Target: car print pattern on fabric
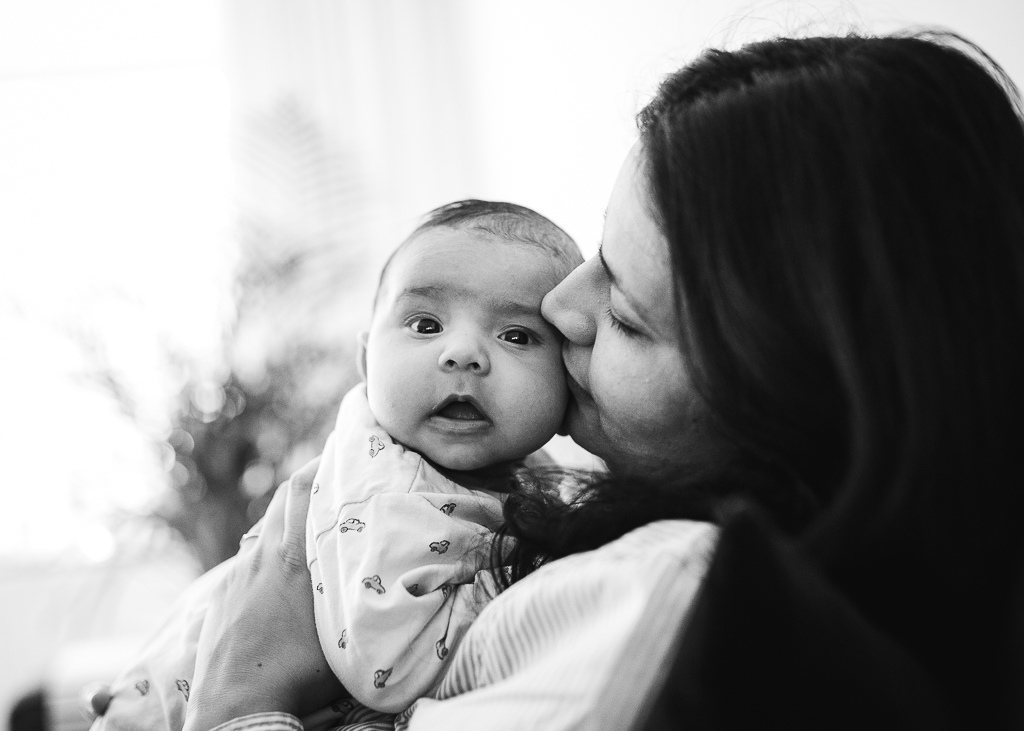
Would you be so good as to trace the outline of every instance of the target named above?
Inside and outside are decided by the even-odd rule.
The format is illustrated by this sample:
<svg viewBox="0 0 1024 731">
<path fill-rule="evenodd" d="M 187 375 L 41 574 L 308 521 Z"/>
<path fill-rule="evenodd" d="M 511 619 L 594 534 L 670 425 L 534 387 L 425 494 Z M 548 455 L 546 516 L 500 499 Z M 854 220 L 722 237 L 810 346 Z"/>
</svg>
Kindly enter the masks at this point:
<svg viewBox="0 0 1024 731">
<path fill-rule="evenodd" d="M 378 594 L 385 594 L 385 589 L 378 574 L 364 578 L 362 582 L 365 588 L 374 590 Z"/>
<path fill-rule="evenodd" d="M 365 526 L 365 523 L 356 518 L 350 518 L 339 524 L 339 533 L 345 533 L 350 531 L 361 532 Z"/>
<path fill-rule="evenodd" d="M 393 667 L 383 670 L 377 670 L 374 674 L 374 687 L 380 689 L 385 687 L 386 682 L 392 673 Z"/>
<path fill-rule="evenodd" d="M 337 713 L 346 713 L 355 707 L 351 701 L 343 700 L 330 706 L 331 710 Z"/>
<path fill-rule="evenodd" d="M 369 452 L 371 458 L 375 457 L 379 452 L 385 448 L 384 442 L 375 435 L 374 435 L 369 438 L 370 447 Z"/>
<path fill-rule="evenodd" d="M 339 446 L 333 455 L 326 453 L 317 477 L 307 482 L 312 508 L 305 524 L 307 567 L 312 569 L 316 612 L 330 620 L 317 630 L 327 655 L 368 696 L 390 704 L 396 698 L 416 700 L 422 693 L 420 688 L 434 683 L 455 653 L 446 645 L 449 636 L 455 646 L 477 610 L 478 592 L 466 591 L 466 601 L 455 602 L 459 581 L 473 580 L 489 560 L 485 551 L 473 550 L 501 520 L 501 497 L 462 489 L 452 495 L 453 485 L 374 423 L 368 411 L 364 420 L 339 421 L 331 445 Z M 167 646 L 152 680 L 145 671 L 128 675 L 123 686 L 124 706 L 160 706 L 177 717 L 191 701 L 191 678 L 173 655 L 181 649 Z M 399 616 L 378 637 L 373 630 L 373 613 L 390 612 L 394 606 L 411 617 Z M 343 709 L 332 715 L 328 704 L 324 720 L 337 726 L 355 714 L 338 698 L 330 702 Z M 418 574 L 425 581 L 409 586 L 407 595 L 396 594 L 393 582 Z M 409 518 L 406 523 L 377 520 L 376 515 L 386 515 L 392 504 L 401 504 L 400 516 Z M 339 607 L 348 609 L 350 596 L 355 604 L 365 606 L 369 620 L 334 610 Z M 390 565 L 393 541 L 405 541 L 401 564 Z M 348 625 L 361 640 L 349 653 Z M 430 660 L 430 637 L 440 638 L 433 642 L 437 666 Z M 367 682 L 376 680 L 385 692 L 377 693 Z M 446 606 L 438 606 L 436 595 L 444 593 Z M 374 454 L 369 463 L 363 458 L 371 448 Z M 363 711 L 362 703 L 354 702 L 352 708 Z M 480 592 L 480 604 L 490 597 Z M 394 670 L 401 671 L 393 684 Z M 256 538 L 259 527 L 248 535 Z M 379 569 L 372 576 L 365 571 Z M 176 701 L 180 693 L 184 706 Z"/>
</svg>

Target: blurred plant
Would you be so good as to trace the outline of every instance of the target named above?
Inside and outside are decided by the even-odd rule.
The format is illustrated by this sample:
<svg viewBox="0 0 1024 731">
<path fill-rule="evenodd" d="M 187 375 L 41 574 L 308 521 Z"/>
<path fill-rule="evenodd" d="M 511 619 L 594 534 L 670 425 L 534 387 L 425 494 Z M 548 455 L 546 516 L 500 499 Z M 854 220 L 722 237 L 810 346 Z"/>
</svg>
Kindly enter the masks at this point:
<svg viewBox="0 0 1024 731">
<path fill-rule="evenodd" d="M 170 435 L 162 448 L 173 488 L 158 513 L 184 535 L 206 569 L 235 554 L 240 536 L 262 516 L 276 486 L 321 451 L 343 394 L 358 381 L 355 366 L 355 319 L 370 308 L 366 271 L 369 214 L 364 187 L 356 174 L 356 165 L 291 95 L 283 97 L 266 112 L 249 118 L 239 136 L 241 210 L 239 228 L 241 259 L 236 278 L 237 319 L 227 341 L 227 375 L 221 378 L 188 378 L 180 396 Z"/>
<path fill-rule="evenodd" d="M 172 488 L 158 513 L 183 535 L 207 570 L 236 552 L 240 537 L 263 515 L 275 488 L 297 468 L 319 454 L 333 423 L 340 397 L 356 382 L 352 351 L 316 349 L 305 345 L 290 360 L 271 365 L 260 383 L 247 383 L 232 372 L 224 381 L 190 381 L 183 390 L 173 428 L 164 448 Z"/>
</svg>

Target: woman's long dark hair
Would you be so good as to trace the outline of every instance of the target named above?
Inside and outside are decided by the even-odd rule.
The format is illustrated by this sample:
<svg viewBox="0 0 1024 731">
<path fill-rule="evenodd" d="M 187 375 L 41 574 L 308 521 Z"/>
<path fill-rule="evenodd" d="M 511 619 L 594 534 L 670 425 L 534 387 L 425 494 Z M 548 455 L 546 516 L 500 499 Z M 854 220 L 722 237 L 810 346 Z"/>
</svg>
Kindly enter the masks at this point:
<svg viewBox="0 0 1024 731">
<path fill-rule="evenodd" d="M 950 33 L 901 36 L 782 39 L 749 45 L 736 52 L 710 51 L 668 78 L 639 118 L 652 209 L 670 244 L 686 348 L 696 384 L 718 426 L 744 456 L 711 478 L 675 475 L 599 477 L 572 507 L 538 490 L 519 490 L 506 504 L 507 536 L 517 539 L 512 575 L 519 577 L 547 560 L 596 547 L 639 525 L 667 517 L 715 520 L 724 502 L 741 494 L 763 506 L 874 625 L 922 659 L 943 686 L 964 682 L 963 697 L 972 697 L 996 676 L 1009 623 L 1010 591 L 1024 540 L 1024 189 L 1024 135 L 1017 92 L 998 66 L 977 48 Z"/>
</svg>

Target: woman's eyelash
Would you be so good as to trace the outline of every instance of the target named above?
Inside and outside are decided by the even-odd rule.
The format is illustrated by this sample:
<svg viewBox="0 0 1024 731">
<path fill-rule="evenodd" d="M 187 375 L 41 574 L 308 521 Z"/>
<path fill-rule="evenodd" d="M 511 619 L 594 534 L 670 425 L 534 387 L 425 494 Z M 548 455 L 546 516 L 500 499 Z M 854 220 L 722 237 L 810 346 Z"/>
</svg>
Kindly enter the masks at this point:
<svg viewBox="0 0 1024 731">
<path fill-rule="evenodd" d="M 636 336 L 638 332 L 615 316 L 610 306 L 605 312 L 612 327 L 627 336 Z"/>
</svg>

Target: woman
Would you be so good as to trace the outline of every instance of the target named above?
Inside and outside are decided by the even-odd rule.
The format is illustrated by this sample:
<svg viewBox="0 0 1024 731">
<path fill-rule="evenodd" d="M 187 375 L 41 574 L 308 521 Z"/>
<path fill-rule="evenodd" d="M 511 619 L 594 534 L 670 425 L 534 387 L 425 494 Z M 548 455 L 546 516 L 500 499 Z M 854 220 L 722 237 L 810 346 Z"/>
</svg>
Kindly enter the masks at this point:
<svg viewBox="0 0 1024 731">
<path fill-rule="evenodd" d="M 565 335 L 564 357 L 574 398 L 566 424 L 575 441 L 607 460 L 611 471 L 568 507 L 531 492 L 509 499 L 507 533 L 517 539 L 511 587 L 485 610 L 467 636 L 435 700 L 421 700 L 401 722 L 413 728 L 629 727 L 660 688 L 723 515 L 738 501 L 755 507 L 799 547 L 800 554 L 864 625 L 911 657 L 954 721 L 985 726 L 1007 721 L 1015 666 L 1013 607 L 1021 559 L 1024 488 L 1015 456 L 1024 436 L 1024 137 L 1015 89 L 991 60 L 956 37 L 918 37 L 785 39 L 753 44 L 733 53 L 710 51 L 668 78 L 640 117 L 641 140 L 626 159 L 609 203 L 602 249 L 546 297 L 542 311 Z M 301 528 L 311 471 L 303 470 L 274 501 L 262 543 L 250 549 L 204 638 L 187 727 L 197 731 L 252 712 L 305 713 L 338 692 L 311 632 Z M 288 726 L 297 722 L 278 713 L 235 720 L 232 727 Z M 256 605 L 248 596 L 280 596 L 276 605 Z"/>
</svg>

